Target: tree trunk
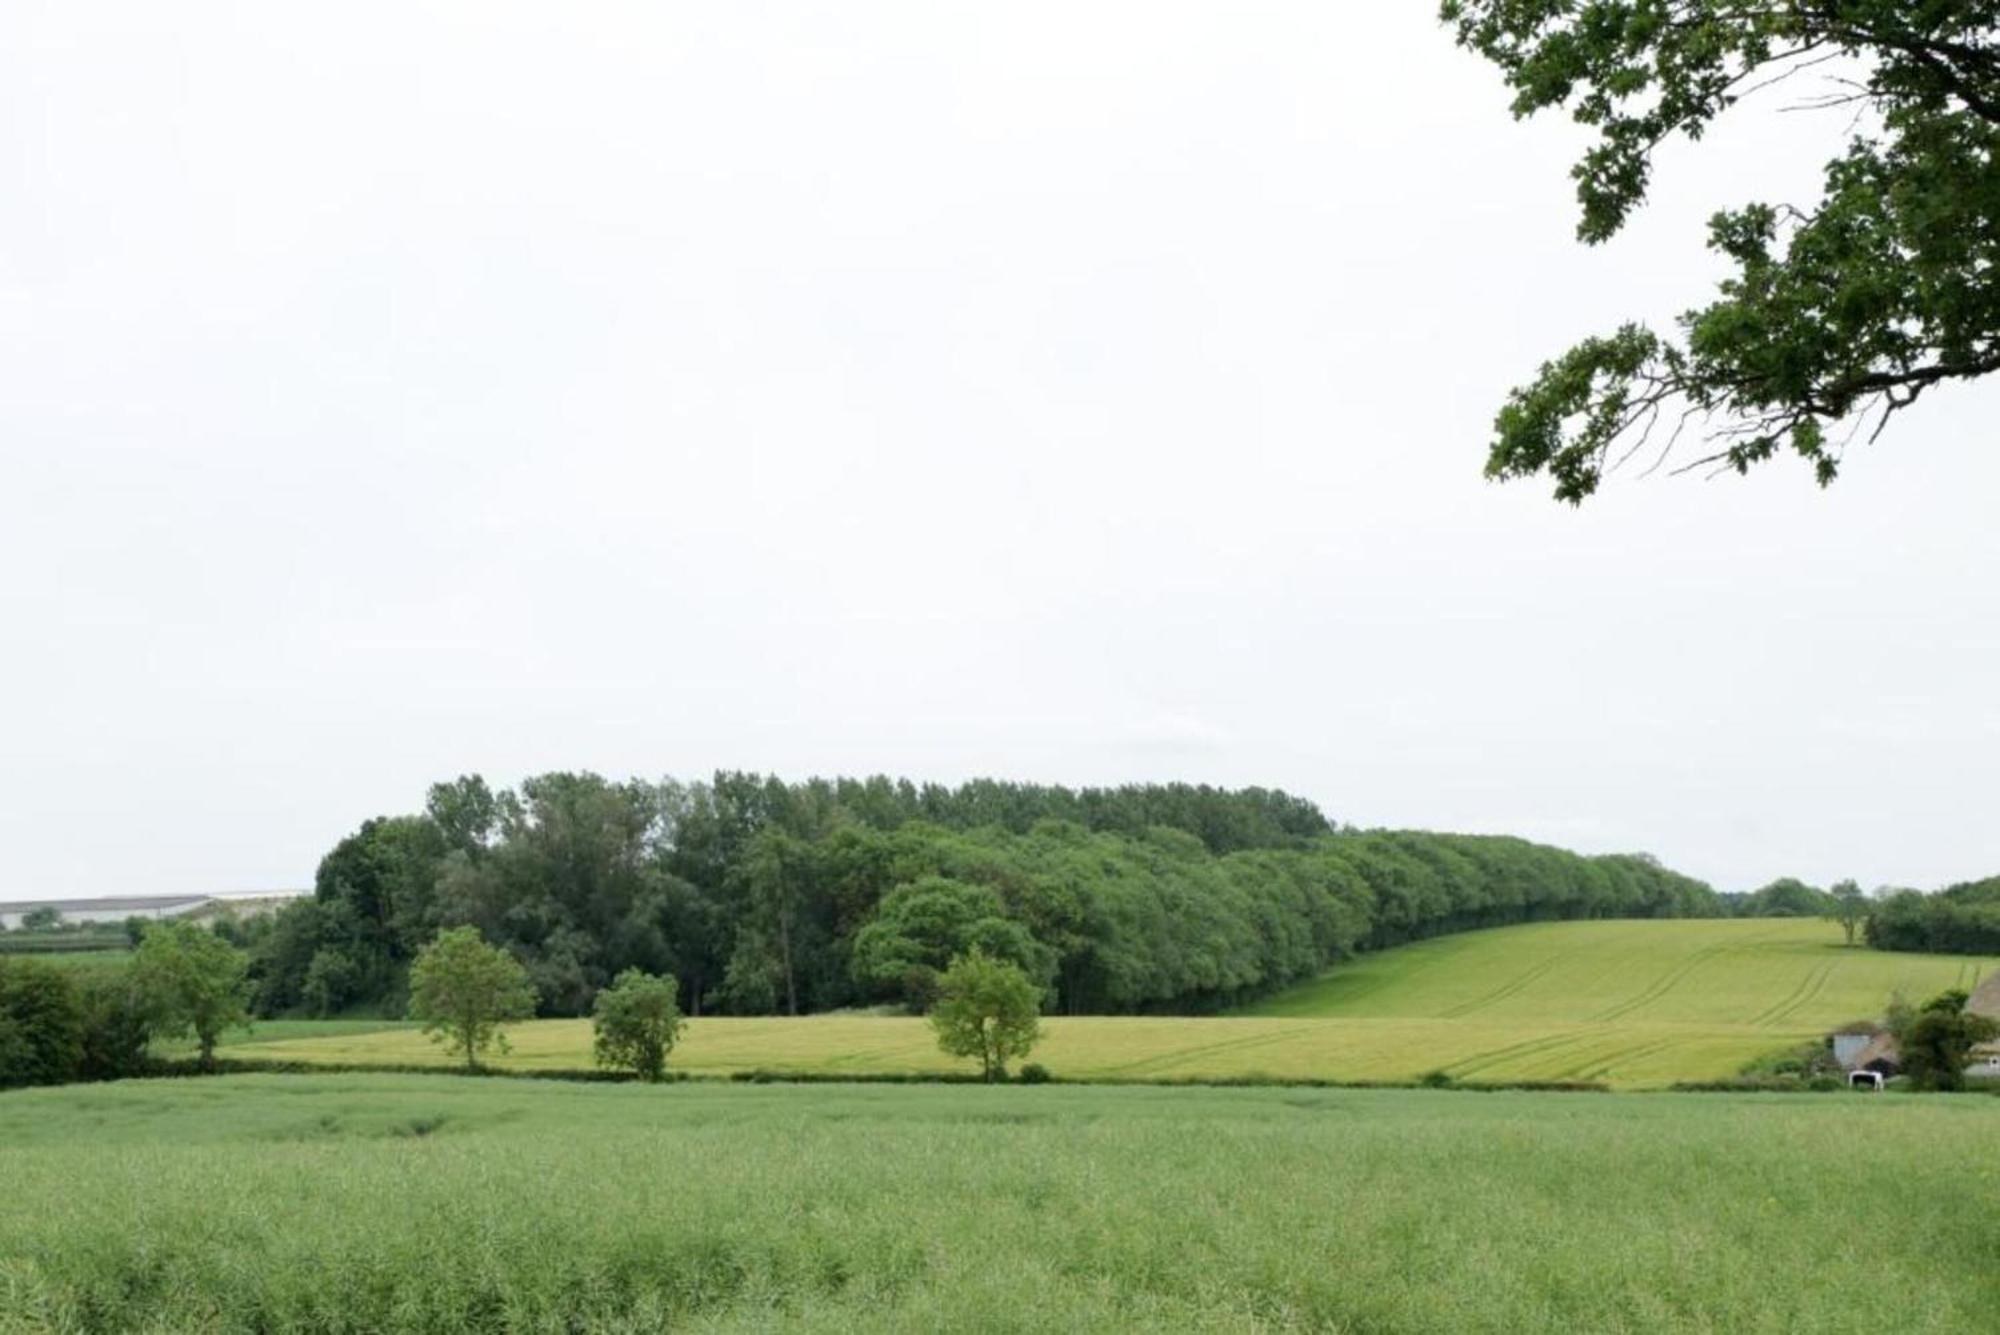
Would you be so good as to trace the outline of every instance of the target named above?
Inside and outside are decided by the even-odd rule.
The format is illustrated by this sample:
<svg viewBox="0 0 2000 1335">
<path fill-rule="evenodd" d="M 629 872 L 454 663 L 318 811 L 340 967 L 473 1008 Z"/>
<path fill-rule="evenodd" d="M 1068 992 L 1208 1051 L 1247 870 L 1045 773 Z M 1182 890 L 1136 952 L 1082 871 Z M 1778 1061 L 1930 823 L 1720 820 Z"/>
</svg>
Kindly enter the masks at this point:
<svg viewBox="0 0 2000 1335">
<path fill-rule="evenodd" d="M 796 1017 L 798 1013 L 797 999 L 791 947 L 789 913 L 782 913 L 779 918 L 781 962 L 785 978 L 787 1007 L 788 1016 Z"/>
</svg>

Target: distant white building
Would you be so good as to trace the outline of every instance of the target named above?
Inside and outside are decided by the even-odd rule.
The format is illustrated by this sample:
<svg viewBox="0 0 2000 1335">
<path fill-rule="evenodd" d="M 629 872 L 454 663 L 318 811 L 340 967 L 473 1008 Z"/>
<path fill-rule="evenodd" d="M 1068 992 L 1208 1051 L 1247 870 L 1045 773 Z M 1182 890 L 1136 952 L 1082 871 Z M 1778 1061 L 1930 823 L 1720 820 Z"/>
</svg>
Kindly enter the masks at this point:
<svg viewBox="0 0 2000 1335">
<path fill-rule="evenodd" d="M 63 900 L 55 899 L 28 900 L 0 903 L 0 926 L 10 930 L 20 927 L 27 915 L 38 910 L 52 909 L 60 914 L 63 922 L 79 924 L 123 921 L 129 917 L 136 916 L 155 920 L 183 916 L 211 902 L 212 897 L 204 895 L 113 897 Z"/>
<path fill-rule="evenodd" d="M 2000 969 L 1996 969 L 1973 991 L 1967 1005 L 1969 1012 L 2000 1022 Z M 1974 1049 L 1975 1063 L 1968 1073 L 1985 1077 L 2000 1078 L 2000 1040 Z"/>
<path fill-rule="evenodd" d="M 299 891 L 265 891 L 224 895 L 134 896 L 70 899 L 37 899 L 0 902 L 0 929 L 13 930 L 20 927 L 25 916 L 39 909 L 54 909 L 66 924 L 120 922 L 135 916 L 155 921 L 194 915 L 210 916 L 220 913 L 249 916 L 273 909 L 306 893 Z"/>
<path fill-rule="evenodd" d="M 1852 1071 L 1861 1065 L 1862 1055 L 1875 1042 L 1876 1033 L 1871 1030 L 1866 1032 L 1835 1033 L 1832 1037 L 1832 1051 L 1835 1061 L 1843 1071 Z"/>
</svg>

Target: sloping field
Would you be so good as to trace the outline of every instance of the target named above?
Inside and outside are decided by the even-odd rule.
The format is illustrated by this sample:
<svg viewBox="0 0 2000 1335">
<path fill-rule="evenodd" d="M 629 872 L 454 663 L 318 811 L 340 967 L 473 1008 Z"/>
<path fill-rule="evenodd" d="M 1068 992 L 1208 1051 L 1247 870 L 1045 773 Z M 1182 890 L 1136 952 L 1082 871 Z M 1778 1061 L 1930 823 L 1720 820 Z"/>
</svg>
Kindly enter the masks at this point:
<svg viewBox="0 0 2000 1335">
<path fill-rule="evenodd" d="M 1416 1017 L 1509 1022 L 1571 1022 L 1721 1025 L 1775 1031 L 1822 1030 L 1848 1020 L 1876 1017 L 1897 990 L 1917 1001 L 1948 987 L 1970 988 L 2000 961 L 1956 956 L 1904 954 L 1845 947 L 1839 928 L 1813 919 L 1550 922 L 1455 935 L 1363 958 L 1256 1006 L 1252 1013 L 1271 1016 Z"/>
<path fill-rule="evenodd" d="M 1877 1015 L 1897 989 L 1917 1000 L 1949 986 L 1968 986 L 1996 962 L 1844 948 L 1838 929 L 1816 921 L 1747 922 L 1605 922 L 1541 924 L 1457 936 L 1371 956 L 1233 1017 L 1054 1017 L 1045 1021 L 1046 1037 L 1033 1056 L 1065 1079 L 1134 1080 L 1243 1079 L 1411 1080 L 1438 1069 L 1464 1081 L 1592 1080 L 1627 1089 L 1728 1076 L 1759 1055 L 1808 1039 L 1844 1021 Z M 691 1022 L 672 1065 L 703 1075 L 766 1070 L 822 1075 L 942 1072 L 967 1068 L 938 1054 L 928 1025 L 914 1018 L 838 1015 L 796 1018 L 704 1018 Z M 251 1056 L 343 1064 L 447 1065 L 451 1059 L 416 1031 L 400 1030 L 262 1042 Z M 584 1020 L 547 1020 L 512 1027 L 513 1052 L 496 1063 L 516 1070 L 589 1069 L 591 1028 Z"/>
</svg>

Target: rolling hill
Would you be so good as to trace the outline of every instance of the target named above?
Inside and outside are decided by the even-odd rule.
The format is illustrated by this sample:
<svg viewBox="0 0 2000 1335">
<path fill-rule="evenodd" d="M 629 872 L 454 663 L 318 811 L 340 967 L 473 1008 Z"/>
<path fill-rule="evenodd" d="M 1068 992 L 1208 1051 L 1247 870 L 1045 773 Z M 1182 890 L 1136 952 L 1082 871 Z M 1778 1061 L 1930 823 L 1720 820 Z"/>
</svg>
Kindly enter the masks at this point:
<svg viewBox="0 0 2000 1335">
<path fill-rule="evenodd" d="M 1766 1030 L 1824 1029 L 1845 1021 L 1878 1016 L 1891 995 L 1899 990 L 1915 1000 L 1952 986 L 1970 988 L 2000 961 L 1956 956 L 1892 953 L 1843 946 L 1840 929 L 1815 919 L 1606 921 L 1545 923 L 1460 934 L 1368 956 L 1262 1002 L 1249 1013 L 1271 1016 L 1438 1018 L 1509 1022 L 1607 1022 L 1721 1025 Z"/>
</svg>

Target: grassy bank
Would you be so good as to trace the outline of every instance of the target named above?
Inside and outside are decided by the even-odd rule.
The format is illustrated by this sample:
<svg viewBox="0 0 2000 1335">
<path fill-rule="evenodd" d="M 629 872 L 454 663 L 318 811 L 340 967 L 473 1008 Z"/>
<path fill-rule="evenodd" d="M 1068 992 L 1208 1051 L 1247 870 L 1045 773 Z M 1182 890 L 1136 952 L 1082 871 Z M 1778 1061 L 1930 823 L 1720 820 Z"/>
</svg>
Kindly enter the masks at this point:
<svg viewBox="0 0 2000 1335">
<path fill-rule="evenodd" d="M 242 1077 L 24 1091 L 0 1100 L 0 1328 L 15 1330 L 880 1330 L 1985 1330 L 2000 1302 L 1990 1240 L 2000 1232 L 2000 1102 L 1985 1099 L 1479 1096 L 1406 1092 L 913 1087 L 580 1086 L 388 1076 Z"/>
</svg>

